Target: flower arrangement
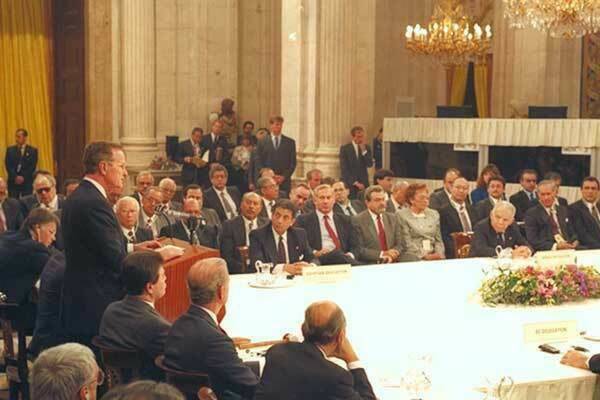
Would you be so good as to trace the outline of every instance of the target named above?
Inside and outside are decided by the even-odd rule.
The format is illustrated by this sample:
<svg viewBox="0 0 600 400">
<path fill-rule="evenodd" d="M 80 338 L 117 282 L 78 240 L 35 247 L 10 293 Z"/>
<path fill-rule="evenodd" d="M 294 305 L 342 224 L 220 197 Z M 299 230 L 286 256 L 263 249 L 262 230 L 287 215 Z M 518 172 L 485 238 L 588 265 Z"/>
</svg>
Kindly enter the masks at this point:
<svg viewBox="0 0 600 400">
<path fill-rule="evenodd" d="M 484 280 L 479 290 L 484 303 L 491 306 L 499 304 L 526 305 L 555 305 L 567 302 L 581 301 L 590 298 L 600 298 L 600 274 L 593 266 L 583 266 L 567 265 L 554 268 L 542 268 L 529 266 L 517 269 L 503 268 L 497 268 L 495 276 Z"/>
</svg>

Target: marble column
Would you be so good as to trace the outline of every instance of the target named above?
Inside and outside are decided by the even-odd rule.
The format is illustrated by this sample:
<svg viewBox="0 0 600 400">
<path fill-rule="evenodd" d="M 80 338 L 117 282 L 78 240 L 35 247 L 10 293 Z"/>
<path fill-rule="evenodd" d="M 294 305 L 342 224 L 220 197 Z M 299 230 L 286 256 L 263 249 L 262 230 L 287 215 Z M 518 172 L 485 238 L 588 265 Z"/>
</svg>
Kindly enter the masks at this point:
<svg viewBox="0 0 600 400">
<path fill-rule="evenodd" d="M 147 168 L 151 160 L 157 152 L 156 127 L 156 90 L 155 81 L 156 77 L 155 10 L 154 0 L 129 0 L 120 2 L 121 32 L 121 114 L 120 141 L 126 151 L 128 163 L 134 171 L 139 168 Z"/>
<path fill-rule="evenodd" d="M 374 63 L 375 17 L 375 0 L 360 1 L 330 0 L 325 2 L 314 0 L 290 0 L 282 3 L 282 114 L 286 120 L 283 131 L 297 140 L 298 164 L 295 177 L 301 177 L 311 168 L 319 168 L 328 176 L 336 177 L 340 176 L 338 155 L 340 145 L 348 141 L 350 128 L 355 125 L 363 125 L 367 129 L 372 116 L 374 85 L 374 69 L 368 66 Z"/>
</svg>

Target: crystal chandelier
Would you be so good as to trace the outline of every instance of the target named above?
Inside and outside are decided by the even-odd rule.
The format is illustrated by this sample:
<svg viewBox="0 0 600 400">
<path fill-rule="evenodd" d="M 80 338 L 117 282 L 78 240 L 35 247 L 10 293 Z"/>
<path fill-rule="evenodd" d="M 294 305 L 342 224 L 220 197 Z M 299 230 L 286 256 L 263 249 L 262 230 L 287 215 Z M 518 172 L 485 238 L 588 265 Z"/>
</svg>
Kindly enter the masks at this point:
<svg viewBox="0 0 600 400">
<path fill-rule="evenodd" d="M 447 68 L 457 65 L 464 65 L 470 61 L 481 62 L 491 45 L 492 30 L 488 24 L 484 29 L 477 24 L 471 24 L 470 18 L 464 14 L 463 7 L 458 0 L 446 0 L 441 2 L 435 8 L 432 16 L 426 27 L 422 27 L 420 24 L 407 26 L 405 35 L 406 39 L 406 48 L 415 54 L 420 55 L 433 56 L 438 63 Z"/>
<path fill-rule="evenodd" d="M 587 34 L 594 33 L 600 30 L 600 0 L 503 0 L 505 6 L 504 15 L 509 21 L 511 27 L 518 28 L 530 27 L 537 30 L 549 33 L 554 38 L 579 38 Z"/>
</svg>

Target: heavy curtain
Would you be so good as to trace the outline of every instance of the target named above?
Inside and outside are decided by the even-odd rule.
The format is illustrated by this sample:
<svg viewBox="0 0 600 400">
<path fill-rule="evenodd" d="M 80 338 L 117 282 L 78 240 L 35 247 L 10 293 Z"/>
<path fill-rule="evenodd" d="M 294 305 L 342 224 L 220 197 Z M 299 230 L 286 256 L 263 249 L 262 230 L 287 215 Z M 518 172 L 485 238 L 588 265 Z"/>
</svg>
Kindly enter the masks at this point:
<svg viewBox="0 0 600 400">
<path fill-rule="evenodd" d="M 478 114 L 479 118 L 485 118 L 489 117 L 488 90 L 488 68 L 486 64 L 474 64 L 474 83 L 476 98 L 476 102 Z"/>
<path fill-rule="evenodd" d="M 0 155 L 1 159 L 0 176 L 6 177 L 4 161 L 6 148 L 15 142 L 15 131 L 19 128 L 25 128 L 29 133 L 28 143 L 38 148 L 39 152 L 38 168 L 54 172 L 52 128 L 52 71 L 51 0 L 27 0 L 7 1 L 1 0 L 0 5 L 0 66 Z"/>
<path fill-rule="evenodd" d="M 468 64 L 466 65 L 459 65 L 454 67 L 453 70 L 452 84 L 451 88 L 450 103 L 451 106 L 462 106 L 464 102 L 466 90 L 468 74 Z"/>
</svg>

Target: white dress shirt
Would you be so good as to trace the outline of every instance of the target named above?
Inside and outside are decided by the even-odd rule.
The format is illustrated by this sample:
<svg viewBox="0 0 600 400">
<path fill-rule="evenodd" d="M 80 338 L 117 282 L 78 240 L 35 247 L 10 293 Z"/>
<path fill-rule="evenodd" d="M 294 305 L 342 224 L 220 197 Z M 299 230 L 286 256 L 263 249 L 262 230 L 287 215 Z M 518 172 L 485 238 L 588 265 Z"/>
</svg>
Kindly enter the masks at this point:
<svg viewBox="0 0 600 400">
<path fill-rule="evenodd" d="M 359 159 L 361 155 L 363 156 L 367 154 L 367 150 L 365 145 L 365 149 L 361 154 L 360 149 L 359 145 L 356 142 L 352 141 L 352 144 L 354 148 L 354 151 L 356 155 L 357 159 Z"/>
<path fill-rule="evenodd" d="M 324 218 L 325 214 L 317 210 L 316 213 L 318 218 L 320 230 L 322 246 L 322 249 L 335 249 L 336 246 L 333 240 L 330 236 L 325 225 Z M 339 239 L 339 235 L 336 228 L 333 218 L 333 212 L 327 213 L 329 224 L 331 228 Z"/>
<path fill-rule="evenodd" d="M 159 233 L 156 225 L 156 221 L 157 217 L 154 213 L 150 218 L 144 211 L 142 207 L 140 210 L 144 224 L 149 225 L 149 227 L 152 231 L 153 235 L 154 238 L 158 237 Z M 148 223 L 149 218 L 150 219 L 150 223 Z"/>
<path fill-rule="evenodd" d="M 227 216 L 227 219 L 230 219 L 236 216 L 237 216 L 237 206 L 228 192 L 226 188 L 222 190 L 218 190 L 217 188 L 213 187 L 213 188 L 217 194 L 219 200 Z M 229 213 L 225 210 L 227 209 L 223 201 L 227 201 L 233 213 Z M 224 194 L 224 198 L 222 197 Z"/>
<path fill-rule="evenodd" d="M 462 202 L 464 203 L 462 205 L 456 202 L 450 197 L 450 203 L 456 210 L 459 216 L 459 221 L 460 219 L 461 207 L 463 208 L 465 217 L 468 221 L 470 226 L 471 226 L 471 230 L 473 229 L 473 225 L 471 220 L 470 219 L 466 206 L 466 202 Z M 464 226 L 463 229 L 465 228 Z"/>
<path fill-rule="evenodd" d="M 273 200 L 274 201 L 269 201 L 263 198 L 263 206 L 267 214 L 269 220 L 271 219 L 272 215 L 272 209 L 270 203 L 272 202 L 274 205 L 275 201 Z"/>
<path fill-rule="evenodd" d="M 349 370 L 364 368 L 359 360 L 353 362 L 347 363 L 347 366 Z M 330 359 L 326 354 L 321 347 L 317 345 L 317 347 L 323 355 L 325 359 L 335 364 L 335 362 Z"/>
<path fill-rule="evenodd" d="M 252 223 L 252 230 L 254 230 L 258 227 L 257 224 L 257 219 L 251 220 L 247 219 L 246 217 L 242 215 L 243 222 L 244 226 L 246 241 L 246 246 L 249 246 L 249 235 L 250 233 L 249 224 Z"/>
<path fill-rule="evenodd" d="M 592 203 L 585 201 L 587 200 L 582 199 L 583 202 L 586 206 L 591 215 L 593 216 L 593 211 L 595 207 L 597 211 L 598 209 L 596 203 Z M 599 212 L 600 215 L 600 209 L 598 212 Z M 1 203 L 0 205 L 1 207 Z M 1 209 L 0 211 L 1 213 Z"/>
<path fill-rule="evenodd" d="M 289 263 L 289 256 L 287 238 L 287 231 L 280 235 L 272 228 L 272 231 L 275 242 L 275 246 L 277 254 L 279 253 L 278 248 L 279 250 L 279 238 L 282 237 L 283 239 L 283 243 L 285 251 L 285 257 L 286 261 L 284 265 L 282 262 L 281 264 L 277 264 L 274 268 L 273 273 L 277 274 L 283 272 L 285 264 L 290 264 Z"/>
</svg>

